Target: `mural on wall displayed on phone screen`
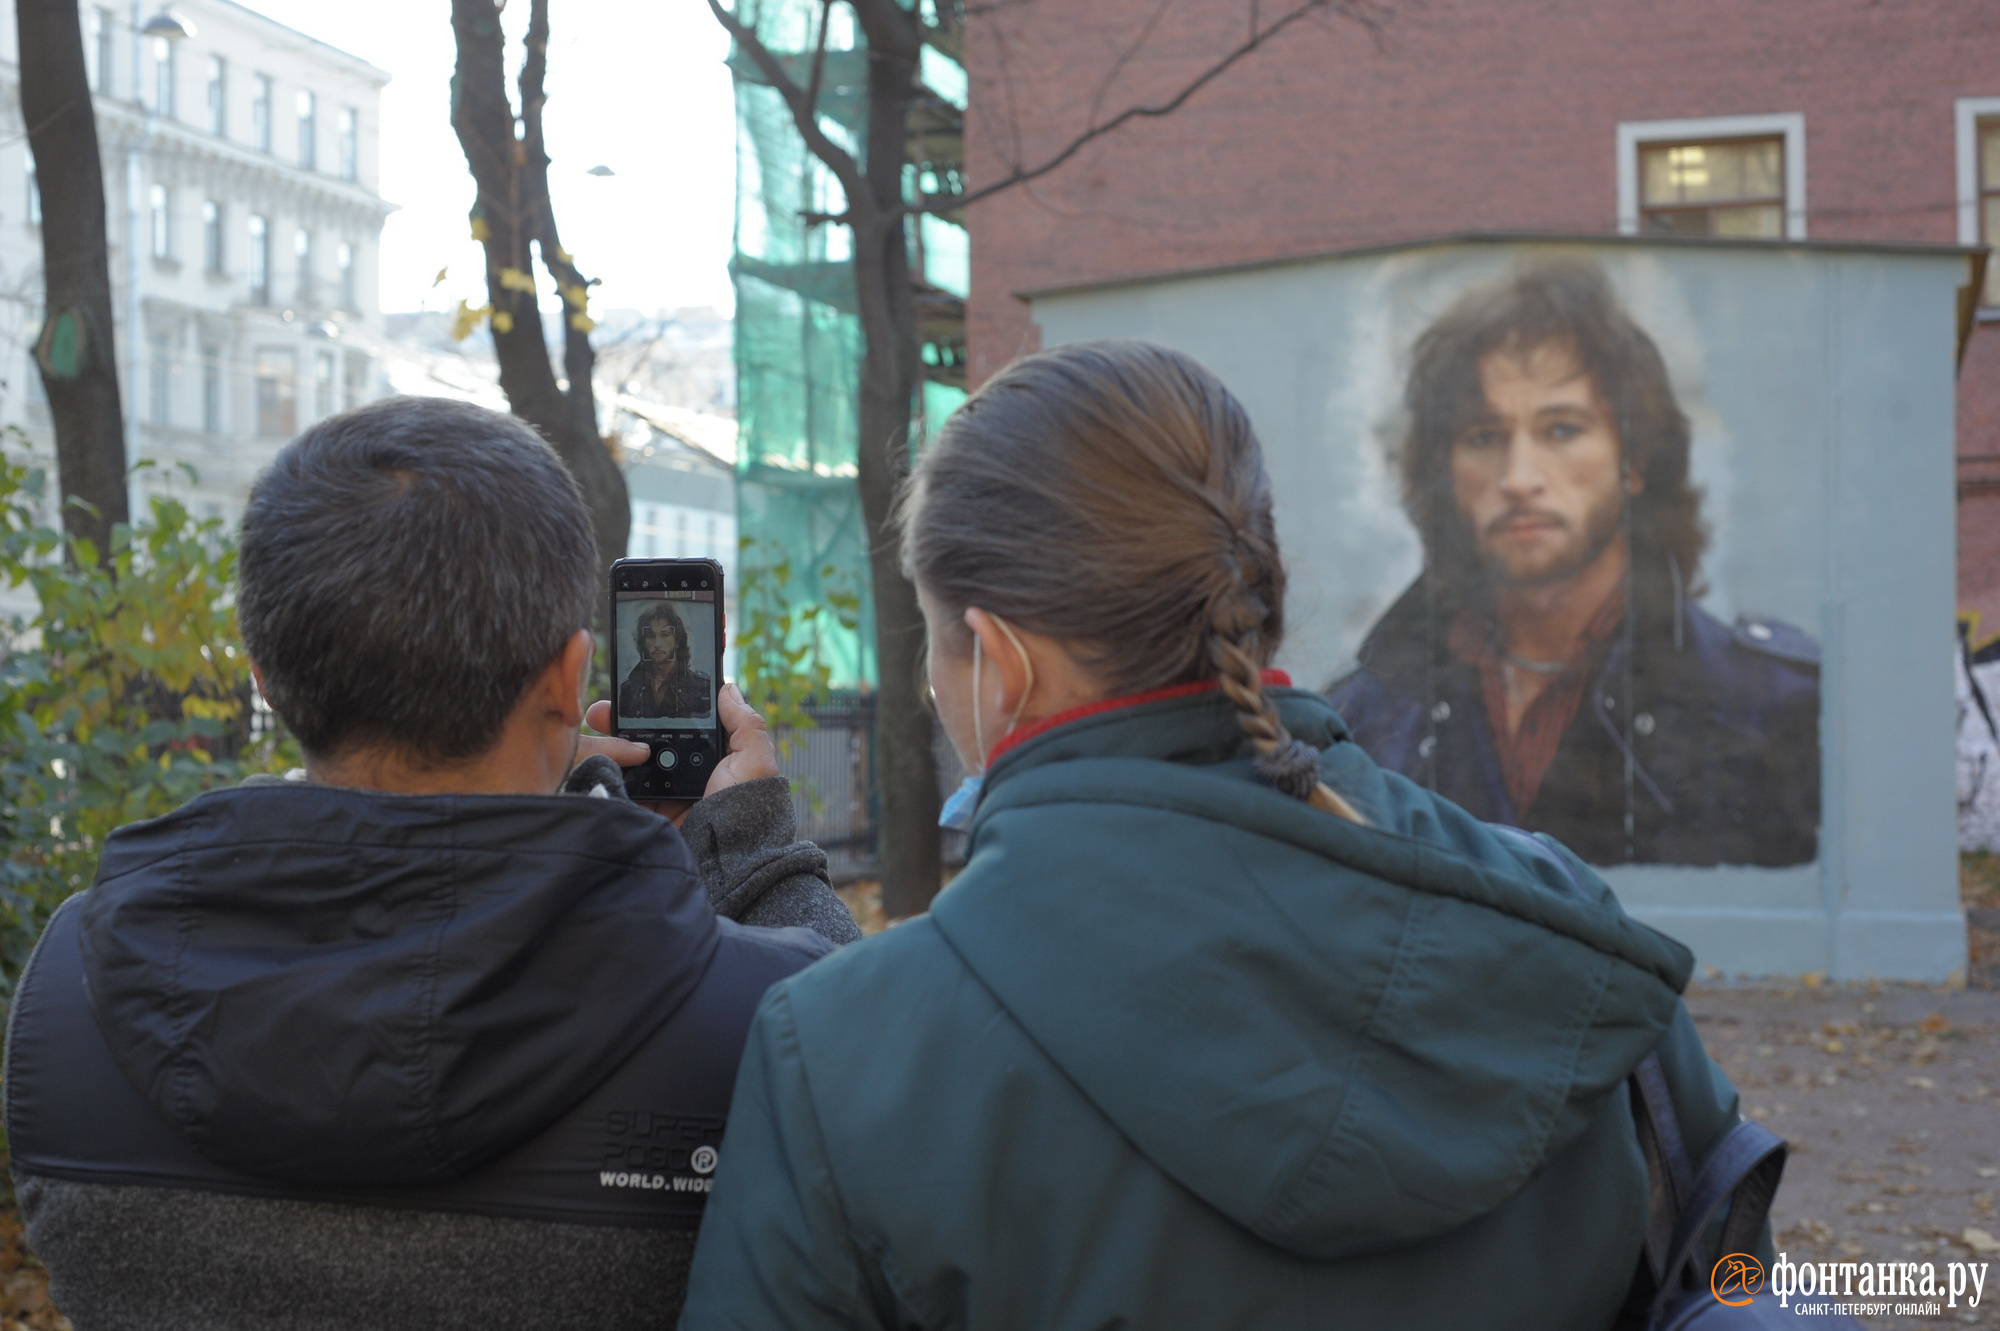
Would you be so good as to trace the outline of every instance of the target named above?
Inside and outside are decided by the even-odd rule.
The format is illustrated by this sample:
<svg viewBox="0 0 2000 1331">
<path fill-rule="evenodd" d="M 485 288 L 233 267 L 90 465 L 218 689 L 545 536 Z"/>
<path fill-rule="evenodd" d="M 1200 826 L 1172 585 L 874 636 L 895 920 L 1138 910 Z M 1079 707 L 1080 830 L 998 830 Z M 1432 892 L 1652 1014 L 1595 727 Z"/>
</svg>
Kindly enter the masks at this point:
<svg viewBox="0 0 2000 1331">
<path fill-rule="evenodd" d="M 714 683 L 717 669 L 714 618 L 715 593 L 711 591 L 619 592 L 616 630 L 621 636 L 621 659 L 633 662 L 616 692 L 619 728 L 655 729 L 708 727 L 714 725 Z"/>
</svg>

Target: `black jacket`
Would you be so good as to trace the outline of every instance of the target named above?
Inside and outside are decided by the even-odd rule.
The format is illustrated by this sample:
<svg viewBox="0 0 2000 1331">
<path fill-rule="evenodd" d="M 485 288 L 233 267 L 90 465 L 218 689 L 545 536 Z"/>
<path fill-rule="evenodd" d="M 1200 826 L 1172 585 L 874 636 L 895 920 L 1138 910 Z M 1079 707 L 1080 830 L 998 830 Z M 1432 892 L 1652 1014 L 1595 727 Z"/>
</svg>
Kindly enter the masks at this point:
<svg viewBox="0 0 2000 1331">
<path fill-rule="evenodd" d="M 298 1206 L 351 1208 L 346 1221 L 392 1237 L 371 1259 L 410 1323 L 464 1324 L 493 1315 L 482 1292 L 517 1282 L 494 1234 L 540 1234 L 544 1251 L 595 1234 L 675 1233 L 682 1253 L 703 1211 L 747 1024 L 765 989 L 833 948 L 807 928 L 750 928 L 716 916 L 687 844 L 669 823 L 622 800 L 572 797 L 408 797 L 287 783 L 214 792 L 163 818 L 121 829 L 107 841 L 96 884 L 60 909 L 17 988 L 6 1057 L 7 1128 L 32 1242 L 51 1266 L 55 1297 L 77 1326 L 215 1324 L 367 1325 L 368 1289 L 278 1275 L 304 1231 L 323 1244 L 344 1241 Z M 184 1235 L 115 1232 L 137 1193 L 143 1207 L 194 1197 L 178 1214 L 264 1232 L 270 1249 L 268 1279 L 239 1283 L 207 1235 L 186 1254 L 193 1301 L 168 1316 L 157 1307 L 166 1294 L 103 1269 L 92 1233 L 115 1233 L 121 1264 Z M 679 1296 L 673 1253 L 621 1245 L 653 1265 L 632 1289 L 572 1290 L 536 1262 L 547 1297 L 601 1323 Z M 491 1270 L 472 1280 L 396 1269 L 397 1257 L 434 1246 L 487 1251 Z M 397 1213 L 426 1216 L 399 1242 Z M 455 1233 L 441 1215 L 487 1218 Z"/>
<path fill-rule="evenodd" d="M 1359 652 L 1359 668 L 1329 689 L 1329 697 L 1361 746 L 1379 763 L 1435 790 L 1480 818 L 1549 834 L 1592 864 L 1791 865 L 1815 860 L 1820 811 L 1819 648 L 1805 632 L 1775 620 L 1740 620 L 1732 629 L 1665 586 L 1653 587 L 1603 657 L 1525 817 L 1508 797 L 1477 669 L 1453 655 L 1420 578 L 1376 623 Z"/>
</svg>

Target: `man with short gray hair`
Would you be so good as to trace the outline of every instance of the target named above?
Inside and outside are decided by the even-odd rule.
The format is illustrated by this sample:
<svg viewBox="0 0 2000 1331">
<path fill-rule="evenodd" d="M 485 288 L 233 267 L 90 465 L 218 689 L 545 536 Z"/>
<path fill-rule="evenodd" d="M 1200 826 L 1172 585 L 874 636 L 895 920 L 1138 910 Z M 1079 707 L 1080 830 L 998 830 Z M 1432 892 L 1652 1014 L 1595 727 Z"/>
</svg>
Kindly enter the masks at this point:
<svg viewBox="0 0 2000 1331">
<path fill-rule="evenodd" d="M 731 750 L 682 824 L 626 801 L 612 761 L 644 761 L 645 746 L 578 735 L 602 577 L 581 496 L 552 450 L 517 420 L 460 403 L 403 397 L 326 420 L 287 446 L 257 482 L 243 521 L 239 617 L 261 690 L 305 751 L 304 773 L 215 792 L 108 838 L 95 885 L 58 911 L 17 989 L 7 1056 L 7 1129 L 28 1239 L 50 1268 L 52 1296 L 77 1327 L 670 1325 L 677 1314 L 747 1024 L 766 987 L 859 933 L 827 883 L 823 853 L 793 839 L 789 795 L 761 721 L 731 686 L 719 700 Z"/>
</svg>

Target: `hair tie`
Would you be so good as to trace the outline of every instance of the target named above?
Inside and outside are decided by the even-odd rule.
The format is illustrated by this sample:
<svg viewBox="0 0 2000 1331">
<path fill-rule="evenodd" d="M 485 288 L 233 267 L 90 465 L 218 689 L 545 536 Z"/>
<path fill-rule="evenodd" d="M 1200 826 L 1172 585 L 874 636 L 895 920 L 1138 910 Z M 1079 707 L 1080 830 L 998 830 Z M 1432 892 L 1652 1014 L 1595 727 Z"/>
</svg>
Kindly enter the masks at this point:
<svg viewBox="0 0 2000 1331">
<path fill-rule="evenodd" d="M 1253 770 L 1258 778 L 1296 799 L 1308 800 L 1321 779 L 1320 764 L 1320 751 L 1302 740 L 1292 738 L 1255 759 Z"/>
</svg>

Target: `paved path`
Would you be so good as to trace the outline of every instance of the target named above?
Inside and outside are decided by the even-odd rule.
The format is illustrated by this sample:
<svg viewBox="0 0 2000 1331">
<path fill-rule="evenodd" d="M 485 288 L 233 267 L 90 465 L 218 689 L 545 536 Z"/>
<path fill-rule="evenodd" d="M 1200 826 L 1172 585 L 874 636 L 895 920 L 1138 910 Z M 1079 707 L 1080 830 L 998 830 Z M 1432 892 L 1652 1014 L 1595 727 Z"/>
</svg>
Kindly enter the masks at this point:
<svg viewBox="0 0 2000 1331">
<path fill-rule="evenodd" d="M 2000 1110 L 2000 992 L 1885 986 L 1707 987 L 1692 989 L 1687 1000 L 1709 1049 L 1741 1090 L 1745 1110 L 1787 1139 L 1793 1149 L 1773 1217 L 1779 1248 L 1794 1260 L 1904 1262 L 1987 1262 L 1986 1292 L 1977 1310 L 1948 1309 L 1938 1318 L 1869 1318 L 1870 1326 L 2000 1326 Z"/>
</svg>

